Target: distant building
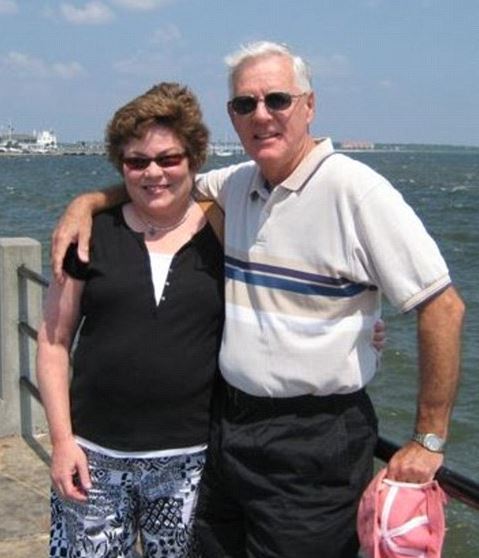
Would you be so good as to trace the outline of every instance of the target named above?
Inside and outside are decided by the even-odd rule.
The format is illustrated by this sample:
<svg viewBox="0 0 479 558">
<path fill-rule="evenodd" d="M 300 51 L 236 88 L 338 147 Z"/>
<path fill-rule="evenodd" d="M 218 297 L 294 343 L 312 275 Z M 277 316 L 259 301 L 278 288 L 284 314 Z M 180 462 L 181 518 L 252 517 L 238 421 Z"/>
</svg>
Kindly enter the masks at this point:
<svg viewBox="0 0 479 558">
<path fill-rule="evenodd" d="M 340 143 L 339 149 L 346 150 L 372 150 L 376 147 L 374 143 L 366 140 L 345 140 Z"/>
<path fill-rule="evenodd" d="M 58 150 L 58 143 L 56 135 L 50 130 L 45 130 L 38 132 L 35 131 L 31 134 L 19 133 L 15 133 L 10 126 L 6 134 L 0 134 L 0 152 L 13 153 L 49 153 Z"/>
</svg>

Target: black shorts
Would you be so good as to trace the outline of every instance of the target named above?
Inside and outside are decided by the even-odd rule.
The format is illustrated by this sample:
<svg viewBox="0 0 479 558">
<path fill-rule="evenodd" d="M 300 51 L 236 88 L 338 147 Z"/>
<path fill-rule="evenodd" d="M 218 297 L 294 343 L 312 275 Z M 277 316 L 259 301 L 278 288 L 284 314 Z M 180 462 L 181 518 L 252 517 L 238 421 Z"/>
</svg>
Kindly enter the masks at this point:
<svg viewBox="0 0 479 558">
<path fill-rule="evenodd" d="M 352 394 L 321 397 L 303 396 L 288 398 L 254 397 L 223 384 L 215 398 L 208 456 L 200 489 L 197 519 L 203 553 L 206 558 L 350 558 L 357 557 L 356 513 L 360 496 L 373 475 L 373 456 L 377 438 L 377 420 L 370 400 L 364 390 Z"/>
</svg>

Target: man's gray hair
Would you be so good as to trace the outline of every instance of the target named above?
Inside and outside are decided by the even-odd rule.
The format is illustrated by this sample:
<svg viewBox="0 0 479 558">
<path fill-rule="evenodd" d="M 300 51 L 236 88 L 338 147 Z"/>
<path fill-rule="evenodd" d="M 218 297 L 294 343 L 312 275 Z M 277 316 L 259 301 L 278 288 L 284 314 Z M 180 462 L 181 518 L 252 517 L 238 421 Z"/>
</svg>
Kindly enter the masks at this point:
<svg viewBox="0 0 479 558">
<path fill-rule="evenodd" d="M 268 41 L 259 41 L 241 45 L 239 49 L 233 53 L 225 57 L 224 61 L 229 69 L 228 78 L 229 91 L 231 98 L 234 93 L 234 78 L 236 73 L 240 67 L 246 60 L 271 56 L 278 55 L 286 57 L 291 61 L 295 77 L 296 85 L 300 88 L 301 92 L 308 92 L 312 91 L 312 79 L 310 67 L 300 56 L 294 54 L 287 45 Z"/>
</svg>

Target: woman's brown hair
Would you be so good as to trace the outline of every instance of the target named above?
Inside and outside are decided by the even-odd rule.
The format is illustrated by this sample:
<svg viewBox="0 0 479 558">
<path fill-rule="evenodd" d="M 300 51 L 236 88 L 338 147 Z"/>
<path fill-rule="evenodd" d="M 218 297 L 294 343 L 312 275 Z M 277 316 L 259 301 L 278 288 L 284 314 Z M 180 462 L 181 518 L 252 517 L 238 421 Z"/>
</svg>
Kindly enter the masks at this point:
<svg viewBox="0 0 479 558">
<path fill-rule="evenodd" d="M 106 147 L 109 159 L 120 172 L 122 172 L 122 158 L 125 145 L 133 138 L 141 138 L 150 125 L 157 124 L 164 126 L 173 131 L 183 145 L 189 161 L 190 169 L 194 172 L 198 171 L 207 159 L 209 132 L 202 119 L 202 113 L 197 99 L 190 89 L 177 83 L 163 82 L 154 86 L 145 93 L 137 97 L 116 111 L 111 121 L 106 128 L 105 139 Z"/>
</svg>

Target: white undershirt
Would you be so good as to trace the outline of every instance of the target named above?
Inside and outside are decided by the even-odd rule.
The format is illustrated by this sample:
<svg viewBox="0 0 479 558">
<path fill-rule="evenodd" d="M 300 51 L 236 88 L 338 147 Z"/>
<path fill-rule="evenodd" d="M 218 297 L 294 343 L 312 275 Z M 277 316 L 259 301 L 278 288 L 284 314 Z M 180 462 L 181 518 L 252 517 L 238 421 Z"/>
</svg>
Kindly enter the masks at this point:
<svg viewBox="0 0 479 558">
<path fill-rule="evenodd" d="M 173 254 L 168 254 L 149 251 L 150 264 L 155 295 L 155 299 L 157 304 L 159 303 L 163 294 L 164 288 L 167 283 L 167 278 L 173 256 Z"/>
</svg>

